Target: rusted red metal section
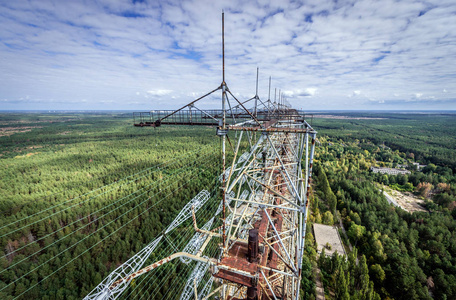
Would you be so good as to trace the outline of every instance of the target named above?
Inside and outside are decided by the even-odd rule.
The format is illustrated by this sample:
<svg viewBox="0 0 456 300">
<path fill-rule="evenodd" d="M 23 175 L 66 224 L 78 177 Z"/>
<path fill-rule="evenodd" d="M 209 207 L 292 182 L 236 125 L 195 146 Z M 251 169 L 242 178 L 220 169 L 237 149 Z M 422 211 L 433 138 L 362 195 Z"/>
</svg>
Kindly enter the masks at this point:
<svg viewBox="0 0 456 300">
<path fill-rule="evenodd" d="M 263 276 L 269 277 L 275 274 L 276 270 L 290 269 L 292 268 L 287 261 L 283 261 L 281 245 L 271 224 L 267 215 L 269 215 L 276 230 L 279 234 L 284 230 L 284 216 L 287 217 L 287 213 L 277 208 L 263 208 L 258 211 L 258 219 L 253 225 L 254 228 L 249 231 L 249 238 L 248 243 L 236 242 L 218 264 L 224 267 L 213 276 L 247 287 L 246 295 L 247 299 L 273 299 L 274 296 L 283 299 L 286 295 L 285 289 L 282 283 L 275 282 L 268 287 L 269 282 Z M 287 184 L 281 169 L 275 168 L 262 170 L 266 180 L 272 184 L 267 188 L 266 195 L 272 197 L 274 205 L 280 206 L 283 201 L 279 195 L 286 196 L 289 192 Z M 279 151 L 282 161 L 286 164 L 290 162 L 287 159 L 287 152 L 291 152 L 285 138 L 282 147 Z M 226 298 L 231 300 L 242 299 L 238 296 Z M 252 275 L 251 277 L 240 273 L 239 271 L 246 272 Z M 269 126 L 265 126 L 265 128 L 255 128 L 259 130 L 267 130 Z M 280 160 L 276 159 L 274 165 L 278 165 Z M 270 289 L 274 289 L 274 294 Z"/>
<path fill-rule="evenodd" d="M 239 131 L 263 132 L 282 132 L 303 133 L 310 132 L 312 131 L 308 129 L 292 128 L 271 127 L 270 128 L 252 127 L 245 127 L 235 126 L 229 125 L 228 127 L 230 130 Z"/>
<path fill-rule="evenodd" d="M 265 210 L 261 210 L 260 215 L 261 219 L 255 223 L 254 228 L 259 230 L 258 231 L 259 237 L 259 241 L 260 243 L 264 243 L 264 237 L 266 237 L 266 233 L 268 228 L 268 220 L 265 212 L 263 211 Z M 270 213 L 271 209 L 268 209 L 268 213 Z"/>
<path fill-rule="evenodd" d="M 247 287 L 247 299 L 272 299 L 272 293 L 268 289 L 264 289 L 266 282 L 260 272 L 261 266 L 277 269 L 279 257 L 276 253 L 280 252 L 279 243 L 274 243 L 272 247 L 276 251 L 272 251 L 266 244 L 264 239 L 273 235 L 273 229 L 269 222 L 265 210 L 260 210 L 260 219 L 254 224 L 254 228 L 249 233 L 249 243 L 244 243 L 236 242 L 228 252 L 228 255 L 222 258 L 219 264 L 227 269 L 220 269 L 214 276 L 228 281 L 242 285 Z M 272 220 L 278 232 L 282 232 L 283 222 L 283 216 L 272 209 L 267 209 L 268 214 L 273 214 Z M 249 249 L 249 247 L 255 247 L 250 244 L 261 245 L 262 251 Z M 251 273 L 252 278 L 236 272 L 236 270 Z M 276 296 L 281 295 L 281 291 L 275 290 Z M 270 271 L 265 274 L 270 277 L 274 271 Z M 272 238 L 269 242 L 271 244 L 277 240 Z M 228 298 L 234 300 L 241 298 Z M 257 257 L 253 259 L 252 255 Z M 253 278 L 255 275 L 257 279 Z"/>
<path fill-rule="evenodd" d="M 237 270 L 243 271 L 255 275 L 258 271 L 258 266 L 256 262 L 250 263 L 248 259 L 248 246 L 244 243 L 236 242 L 231 248 L 228 252 L 228 256 L 222 258 L 219 264 L 228 267 L 228 269 L 221 269 L 213 276 L 223 279 L 239 284 L 249 287 L 252 287 L 256 285 L 251 278 L 235 272 Z"/>
<path fill-rule="evenodd" d="M 259 247 L 258 238 L 258 231 L 257 229 L 253 229 L 249 231 L 248 248 L 248 258 L 249 262 L 253 263 L 258 261 L 258 251 Z"/>
</svg>

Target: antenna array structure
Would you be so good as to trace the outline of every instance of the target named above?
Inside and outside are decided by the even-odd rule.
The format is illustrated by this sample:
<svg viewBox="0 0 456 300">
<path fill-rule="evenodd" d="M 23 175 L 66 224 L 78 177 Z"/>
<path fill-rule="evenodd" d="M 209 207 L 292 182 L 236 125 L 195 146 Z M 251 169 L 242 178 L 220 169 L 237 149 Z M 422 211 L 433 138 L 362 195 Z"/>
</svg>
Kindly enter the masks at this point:
<svg viewBox="0 0 456 300">
<path fill-rule="evenodd" d="M 270 79 L 268 101 L 262 101 L 258 95 L 258 72 L 256 95 L 245 101 L 239 101 L 230 90 L 225 81 L 224 36 L 224 17 L 222 13 L 223 77 L 221 85 L 212 91 L 175 111 L 155 111 L 134 113 L 134 125 L 140 127 L 158 127 L 164 125 L 203 125 L 216 127 L 216 133 L 221 139 L 221 146 L 223 170 L 219 177 L 221 184 L 221 196 L 220 203 L 210 219 L 202 226 L 197 214 L 210 198 L 210 193 L 204 190 L 194 197 L 180 212 L 164 233 L 119 267 L 100 283 L 85 299 L 115 299 L 121 296 L 135 278 L 155 270 L 177 258 L 184 264 L 196 263 L 179 295 L 180 299 L 208 299 L 214 295 L 222 299 L 299 299 L 302 260 L 304 248 L 309 193 L 316 137 L 316 132 L 305 119 L 303 114 L 294 109 L 280 96 L 272 101 L 270 97 Z M 192 217 L 194 234 L 184 247 L 150 265 L 144 266 L 158 245 L 166 241 L 166 235 Z M 196 106 L 198 101 L 216 92 L 221 90 L 222 110 L 203 110 Z M 232 153 L 227 153 L 226 144 L 227 139 Z M 247 109 L 248 103 L 254 103 L 253 108 Z M 232 161 L 227 163 L 227 156 L 232 157 Z M 215 246 L 217 251 L 207 251 Z"/>
</svg>

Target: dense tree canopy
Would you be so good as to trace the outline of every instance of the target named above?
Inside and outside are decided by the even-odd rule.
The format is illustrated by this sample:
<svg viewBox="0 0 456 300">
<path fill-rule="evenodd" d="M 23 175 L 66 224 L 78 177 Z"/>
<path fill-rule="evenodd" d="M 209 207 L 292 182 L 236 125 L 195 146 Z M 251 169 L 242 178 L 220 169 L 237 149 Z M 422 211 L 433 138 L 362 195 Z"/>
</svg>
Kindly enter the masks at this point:
<svg viewBox="0 0 456 300">
<path fill-rule="evenodd" d="M 2 148 L 2 163 L 0 189 L 0 250 L 0 299 L 7 299 L 79 299 L 85 296 L 114 269 L 153 240 L 175 217 L 184 205 L 202 189 L 208 189 L 212 194 L 210 205 L 217 206 L 217 176 L 220 172 L 219 145 L 213 129 L 205 128 L 168 127 L 155 130 L 135 128 L 131 125 L 131 119 L 107 114 L 43 115 L 36 114 L 23 115 L 6 114 L 2 121 L 1 127 L 30 127 L 32 131 L 18 132 L 0 137 Z M 168 267 L 162 282 L 150 285 L 151 292 L 164 293 L 165 286 L 172 284 L 179 265 L 173 264 Z M 178 233 L 174 238 L 176 245 L 191 238 L 190 231 Z M 165 254 L 159 249 L 153 259 Z M 201 220 L 205 221 L 207 217 L 202 209 Z M 172 247 L 165 242 L 162 247 Z"/>
<path fill-rule="evenodd" d="M 3 167 L 0 171 L 0 294 L 0 299 L 78 299 L 84 296 L 110 272 L 157 237 L 191 198 L 204 188 L 212 192 L 211 202 L 200 213 L 201 220 L 207 221 L 209 209 L 218 205 L 219 143 L 212 128 L 165 127 L 157 129 L 133 128 L 130 115 L 114 114 L 3 114 L 1 118 L 0 157 Z M 317 257 L 310 223 L 307 228 L 306 255 L 303 260 L 302 297 L 309 300 L 315 298 L 315 267 L 320 267 L 329 298 L 348 299 L 456 299 L 456 135 L 456 120 L 453 115 L 362 114 L 376 119 L 313 119 L 313 125 L 319 132 L 319 145 L 316 152 L 309 221 L 331 225 L 343 222 L 348 239 L 355 248 L 345 259 L 338 255 Z M 146 297 L 167 298 L 180 287 L 176 284 L 177 275 L 189 274 L 194 266 L 174 263 L 154 275 L 161 281 L 153 281 L 150 276 L 142 279 L 150 289 L 140 290 L 140 281 L 132 283 L 126 294 L 129 298 L 140 294 Z M 401 191 L 409 191 L 424 199 L 426 212 L 409 213 L 388 203 L 381 192 L 384 187 Z M 175 244 L 166 240 L 149 261 L 160 259 L 171 247 L 180 247 L 192 236 L 185 229 L 191 222 L 176 231 Z M 371 166 L 396 167 L 405 164 L 412 174 L 394 176 L 369 172 Z M 416 163 L 427 165 L 419 171 Z M 207 247 L 213 251 L 218 247 L 214 244 Z M 361 113 L 351 113 L 350 117 L 359 117 Z"/>
<path fill-rule="evenodd" d="M 316 151 L 315 182 L 316 193 L 320 199 L 317 203 L 318 214 L 324 215 L 326 210 L 333 211 L 327 200 L 331 190 L 337 199 L 337 207 L 346 229 L 352 245 L 356 245 L 361 255 L 358 266 L 365 260 L 367 272 L 381 298 L 408 299 L 456 299 L 456 204 L 456 178 L 453 173 L 456 160 L 454 136 L 448 137 L 448 127 L 455 129 L 455 118 L 446 116 L 432 118 L 418 117 L 406 115 L 403 119 L 396 119 L 388 115 L 386 120 L 363 120 L 345 121 L 329 119 L 318 120 L 313 124 L 322 124 L 320 139 L 321 145 Z M 381 184 L 400 191 L 411 191 L 418 197 L 423 197 L 428 212 L 419 212 L 409 213 L 388 203 L 382 193 Z M 394 167 L 398 164 L 408 165 L 412 173 L 407 175 L 390 175 L 376 174 L 369 171 L 370 166 Z M 420 171 L 412 165 L 414 161 L 428 165 Z M 418 122 L 432 124 L 428 126 L 414 127 Z M 414 129 L 404 130 L 405 124 Z M 340 272 L 333 270 L 333 277 Z M 432 127 L 432 136 L 428 131 Z"/>
</svg>

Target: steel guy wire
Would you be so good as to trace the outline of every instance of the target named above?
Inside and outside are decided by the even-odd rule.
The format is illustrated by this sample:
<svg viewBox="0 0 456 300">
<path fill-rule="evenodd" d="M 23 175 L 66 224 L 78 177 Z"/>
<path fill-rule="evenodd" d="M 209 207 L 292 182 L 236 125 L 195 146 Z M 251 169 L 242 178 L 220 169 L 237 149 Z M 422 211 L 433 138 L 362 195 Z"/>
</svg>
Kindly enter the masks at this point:
<svg viewBox="0 0 456 300">
<path fill-rule="evenodd" d="M 204 216 L 209 216 L 213 214 L 213 210 L 214 211 L 217 204 L 217 201 L 211 201 L 215 203 L 213 203 L 209 202 L 208 206 L 213 206 L 212 211 L 210 210 L 205 213 Z M 216 192 L 218 184 L 217 177 L 215 177 L 212 184 L 210 185 L 214 184 L 214 188 L 211 193 L 215 199 L 217 199 L 216 195 L 215 191 Z M 188 239 L 180 239 L 180 243 L 179 243 L 178 247 L 180 247 L 182 243 L 188 243 Z M 139 285 L 140 284 L 136 284 L 136 287 L 131 291 L 129 295 L 125 296 L 128 298 Z M 141 282 L 145 281 L 146 276 L 140 278 Z M 167 264 L 163 269 L 163 265 L 162 267 L 162 274 L 167 267 Z M 157 278 L 162 278 L 157 275 L 153 283 L 157 280 Z M 190 230 L 192 229 L 192 225 L 186 225 L 190 227 Z M 164 248 L 162 251 L 161 249 L 161 253 L 165 252 Z M 166 253 L 170 253 L 170 251 L 166 250 Z M 149 279 L 148 281 L 148 285 L 149 287 L 149 283 L 151 279 Z M 194 232 L 192 231 L 186 231 L 186 233 L 189 232 Z M 165 230 L 163 230 L 161 234 L 163 234 Z M 189 238 L 189 235 L 184 236 Z M 203 216 L 199 216 L 199 218 L 202 218 Z M 200 209 L 197 213 L 201 211 Z M 141 290 L 143 289 L 142 287 Z"/>
<path fill-rule="evenodd" d="M 135 219 L 140 216 L 151 208 L 155 206 L 155 205 L 144 211 L 136 217 L 132 219 L 131 219 L 125 224 L 118 228 L 101 240 L 84 251 L 83 252 L 66 263 L 50 274 L 46 276 L 35 284 L 26 290 L 16 297 L 13 299 L 16 299 L 21 296 L 25 293 L 32 289 L 40 283 L 42 282 L 59 271 L 64 267 L 75 260 L 77 258 L 81 256 L 97 245 L 124 227 Z M 1 289 L 0 291 L 4 290 L 5 288 L 13 283 L 14 283 L 21 278 L 31 273 L 42 266 L 42 265 L 46 263 L 51 260 L 48 260 L 32 270 L 22 276 L 6 286 Z M 160 203 L 175 191 L 185 186 L 185 184 L 176 189 L 167 195 L 167 197 L 162 199 L 157 203 L 156 204 Z M 110 222 L 104 226 L 102 228 L 106 226 L 115 221 L 132 210 L 134 209 L 131 209 L 125 213 L 114 220 Z M 61 254 L 67 250 L 63 251 L 58 254 L 59 256 Z M 86 236 L 83 240 L 87 238 Z M 70 246 L 73 247 L 74 245 Z"/>
<path fill-rule="evenodd" d="M 184 240 L 186 239 L 178 239 L 182 242 L 180 243 L 186 242 L 188 242 Z M 213 183 L 216 183 L 217 185 L 217 181 L 214 179 Z M 136 288 L 135 289 L 130 293 L 133 293 Z M 214 196 L 216 196 L 217 193 L 216 192 Z M 169 250 L 167 250 L 167 253 L 169 253 Z M 216 187 L 213 189 L 216 190 Z M 135 283 L 135 287 L 137 287 L 136 285 Z M 166 265 L 165 268 L 166 270 Z M 141 282 L 143 281 L 142 279 Z M 206 214 L 208 214 L 207 212 Z M 168 244 L 167 246 L 169 246 Z"/>
<path fill-rule="evenodd" d="M 147 282 L 147 285 L 141 285 L 142 287 L 140 291 L 142 292 L 145 286 L 152 286 L 157 280 L 166 281 L 169 276 L 172 274 L 168 272 L 168 276 L 164 277 L 159 276 L 159 274 L 163 274 L 166 270 L 174 266 L 171 264 L 166 264 L 159 267 L 161 268 L 156 270 L 158 274 L 154 273 L 151 272 L 149 278 Z M 131 295 L 136 288 L 139 287 L 142 282 L 145 281 L 146 277 L 143 277 L 143 279 L 140 283 L 136 284 L 136 287 L 125 297 L 127 298 Z M 186 237 L 190 237 L 194 231 L 190 230 L 193 229 L 192 225 L 189 225 L 189 231 L 186 231 L 186 233 L 190 233 L 190 235 L 187 234 Z M 186 239 L 182 239 L 179 245 L 181 245 L 189 241 Z M 167 249 L 163 249 L 162 252 L 168 253 L 172 253 L 172 250 L 171 252 Z M 184 268 L 187 268 L 191 265 L 188 265 L 184 264 Z M 210 214 L 214 212 L 207 212 L 206 215 L 212 215 Z M 146 293 L 140 293 L 142 294 L 141 299 L 145 294 Z M 154 278 L 153 282 L 150 282 L 152 278 Z M 176 263 L 181 264 L 180 260 Z M 158 288 L 162 288 L 160 287 L 165 283 L 161 283 L 163 284 Z M 155 291 L 156 287 L 154 290 Z"/>
<path fill-rule="evenodd" d="M 169 193 L 163 198 L 152 206 L 143 211 L 135 217 L 131 219 L 126 223 L 117 229 L 110 233 L 105 237 L 84 251 L 83 252 L 66 263 L 53 272 L 42 279 L 34 285 L 30 287 L 15 298 L 15 299 L 20 296 L 27 292 L 33 288 L 41 282 L 45 280 L 79 257 L 87 252 L 94 247 L 99 244 L 103 241 L 140 216 L 163 201 L 175 192 L 185 186 L 188 181 L 176 189 Z M 42 266 L 63 253 L 74 247 L 91 236 L 96 232 L 106 227 L 119 219 L 136 208 L 135 206 L 115 219 L 109 222 L 102 227 L 98 229 L 93 233 L 90 234 L 71 246 L 65 250 L 61 252 L 52 258 L 41 264 L 25 274 L 13 281 L 3 287 L 0 291 L 2 291 L 6 288 L 12 284 L 17 282 L 20 279 L 26 276 L 40 268 Z M 190 181 L 194 176 L 189 178 Z"/>
<path fill-rule="evenodd" d="M 195 176 L 190 177 L 188 181 L 180 186 L 169 193 L 163 198 L 152 206 L 148 208 L 135 217 L 136 218 L 131 219 L 125 224 L 118 228 L 101 240 L 84 251 L 80 254 L 63 265 L 52 273 L 48 275 L 16 297 L 16 299 L 36 286 L 41 282 L 42 282 L 60 270 L 65 266 L 72 262 L 77 258 L 81 256 L 97 245 L 99 244 L 116 232 L 127 225 L 134 220 L 160 203 L 171 195 L 172 195 L 183 187 L 197 175 L 193 175 Z M 50 259 L 36 267 L 32 270 L 18 278 L 14 281 L 3 287 L 0 291 L 4 290 L 5 288 L 31 273 L 50 261 L 53 259 Z M 96 230 L 104 229 L 103 228 L 116 221 L 134 209 L 135 207 L 129 210 L 120 216 L 106 224 L 102 227 Z M 96 232 L 84 237 L 84 238 L 65 250 L 59 253 L 56 257 L 60 255 L 68 250 L 72 248 Z"/>
<path fill-rule="evenodd" d="M 68 237 L 81 230 L 91 225 L 94 222 L 89 222 L 89 223 L 66 235 L 63 238 L 59 239 L 43 248 L 15 263 L 9 266 L 0 272 L 0 274 L 7 270 L 28 259 L 34 255 L 52 246 L 57 243 L 62 241 Z M 1 257 L 0 258 L 6 257 L 31 245 L 50 236 L 67 227 L 83 220 L 84 219 L 80 219 L 73 222 L 45 236 L 40 239 L 28 244 L 9 253 Z M 141 190 L 138 190 L 126 196 L 125 196 L 114 202 L 90 214 L 90 216 L 104 209 L 117 203 L 126 198 L 127 198 Z M 123 206 L 131 202 L 137 198 L 133 198 L 128 201 L 113 209 L 106 213 L 102 216 L 97 219 L 99 220 L 110 214 L 116 210 L 120 209 Z M 143 189 L 150 187 L 154 183 L 142 188 Z M 172 175 L 171 176 L 185 172 L 183 171 Z M 173 177 L 170 177 L 165 180 L 166 181 L 170 180 Z M 159 193 L 152 195 L 155 196 L 161 192 L 157 192 Z M 144 193 L 139 196 L 145 195 Z M 147 193 L 150 189 L 146 191 Z"/>
<path fill-rule="evenodd" d="M 159 291 L 163 286 L 164 284 L 171 275 L 172 274 L 168 274 L 165 278 L 161 278 L 158 276 L 153 276 L 157 274 L 152 274 L 149 279 L 147 283 L 147 285 L 142 285 L 145 286 L 153 286 L 150 284 L 149 283 L 152 277 L 159 278 L 165 281 L 158 287 Z M 211 252 L 212 256 L 216 253 L 217 253 L 218 248 L 216 245 L 212 245 L 213 251 Z M 186 281 L 181 278 L 185 278 L 190 275 L 190 274 L 187 269 L 186 274 L 187 272 L 186 276 L 181 276 L 177 277 L 182 279 L 183 280 L 181 281 Z M 147 294 L 145 293 L 140 293 L 141 295 L 141 299 Z M 154 288 L 151 293 L 156 293 L 157 288 Z M 189 264 L 190 265 L 185 265 L 184 268 L 190 268 L 191 265 Z M 167 295 L 173 290 L 171 289 L 165 294 Z M 166 299 L 170 297 L 170 296 L 165 297 L 167 298 L 163 297 L 162 299 Z M 144 287 L 139 291 L 143 292 L 141 291 L 145 288 Z M 155 283 L 156 279 L 152 283 L 152 284 Z M 176 281 L 176 279 L 173 280 Z M 171 286 L 173 286 L 172 283 Z"/>
<path fill-rule="evenodd" d="M 185 237 L 189 237 L 192 233 L 193 235 L 193 228 L 191 225 L 187 225 L 187 229 L 184 231 Z M 161 249 L 161 254 L 169 253 L 174 251 L 170 251 L 170 245 L 168 244 L 165 249 Z M 183 242 L 184 243 L 188 242 L 187 239 L 182 239 L 182 237 L 179 241 L 179 248 Z M 210 215 L 211 213 L 210 211 L 206 211 L 203 215 L 203 216 L 199 216 L 201 217 L 205 216 L 206 215 Z M 165 230 L 164 230 L 160 233 L 163 234 Z M 166 266 L 163 268 L 165 269 L 168 267 Z M 182 233 L 178 236 L 181 237 Z M 160 255 L 161 258 L 164 255 Z M 199 212 L 198 210 L 197 214 Z M 209 203 L 208 205 L 210 205 Z M 163 269 L 162 267 L 161 269 Z"/>
<path fill-rule="evenodd" d="M 211 245 L 209 245 L 207 249 L 213 248 L 214 252 L 216 253 L 218 249 L 218 246 L 215 244 Z M 210 214 L 214 212 L 213 211 L 208 213 L 205 213 L 210 215 L 212 215 Z M 156 280 L 155 278 L 154 283 Z M 143 296 L 146 294 L 141 295 Z M 150 281 L 150 280 L 151 279 L 147 280 Z M 149 285 L 150 284 L 146 285 L 149 286 Z M 141 298 L 142 300 L 142 297 Z"/>
<path fill-rule="evenodd" d="M 111 191 L 115 189 L 115 187 L 110 190 L 106 190 L 106 191 L 100 194 L 83 201 L 75 203 L 63 209 L 46 216 L 38 220 L 15 229 L 7 233 L 0 236 L 2 238 L 11 234 L 19 231 L 23 229 L 39 222 L 47 219 L 71 208 L 94 199 Z M 86 195 L 106 187 L 104 186 L 88 193 L 66 201 L 63 203 L 48 208 L 40 212 L 26 217 L 4 226 L 0 228 L 0 230 L 8 226 L 14 225 L 16 222 L 23 221 L 31 217 L 39 214 L 64 204 L 68 202 Z M 142 176 L 131 180 L 117 187 L 118 188 L 126 185 L 141 178 L 148 176 L 147 174 Z M 113 183 L 106 186 L 110 186 L 118 182 Z M 191 163 L 193 163 L 197 160 L 195 160 Z"/>
<path fill-rule="evenodd" d="M 134 174 L 130 175 L 110 184 L 103 186 L 82 195 L 77 196 L 79 197 L 69 199 L 63 202 L 47 208 L 43 210 L 10 223 L 2 226 L 0 230 L 32 217 L 43 213 L 72 201 L 108 187 L 118 183 L 136 175 L 149 171 L 155 168 L 159 168 L 161 166 L 170 162 L 176 162 L 181 157 L 176 157 L 169 161 L 145 170 L 140 171 Z M 201 148 L 197 151 L 186 156 L 197 154 L 207 149 Z M 137 179 L 131 179 L 130 181 L 138 180 Z M 4 237 L 6 235 L 1 235 L 0 238 Z M 148 175 L 144 175 L 140 178 L 147 176 Z M 58 212 L 63 211 L 62 209 Z M 7 235 L 12 232 L 5 234 Z M 65 210 L 69 208 L 63 209 Z M 19 230 L 15 230 L 15 232 Z M 122 186 L 124 185 L 119 185 Z M 51 216 L 46 216 L 49 217 Z"/>
<path fill-rule="evenodd" d="M 172 161 L 178 158 L 179 157 L 176 157 L 172 159 L 159 164 L 149 168 L 143 170 L 134 174 L 126 176 L 116 181 L 117 182 L 121 181 L 130 176 L 134 176 L 142 172 L 145 172 L 155 168 L 159 168 L 162 165 Z M 71 187 L 67 187 L 67 189 L 62 189 L 64 190 L 57 191 L 49 195 L 45 195 L 34 198 L 34 201 L 41 200 L 45 200 L 50 197 L 58 195 L 70 190 Z M 27 205 L 28 204 L 24 204 L 15 206 L 0 211 L 0 215 L 6 213 L 4 212 L 9 211 L 15 209 L 21 208 Z M 94 178 L 93 177 L 91 181 L 104 179 L 105 178 L 114 174 L 116 174 L 115 172 L 111 172 Z M 184 152 L 189 154 L 193 154 L 193 152 Z M 104 185 L 106 186 L 100 187 L 102 188 L 107 186 L 109 185 Z"/>
<path fill-rule="evenodd" d="M 124 199 L 136 193 L 141 190 L 151 186 L 151 185 L 158 184 L 163 184 L 163 180 L 159 182 L 157 181 L 156 181 L 146 186 L 141 188 L 141 189 L 127 195 L 108 205 L 103 207 L 96 211 L 87 216 L 91 216 L 100 211 L 119 202 Z M 65 228 L 78 222 L 83 220 L 84 219 L 80 219 L 78 220 L 73 222 L 60 228 L 49 234 L 33 242 L 26 245 L 21 248 L 15 250 L 7 255 L 5 255 L 1 257 L 0 258 L 2 258 L 8 255 L 26 247 L 47 237 Z M 186 169 L 181 169 L 182 172 L 176 172 L 168 175 L 172 176 L 177 175 L 178 175 L 184 171 Z M 165 179 L 165 181 L 167 181 L 172 177 L 168 177 L 170 178 Z M 95 197 L 98 197 L 104 195 L 102 194 L 99 195 Z M 206 156 L 204 156 L 200 158 L 204 158 Z M 192 165 L 188 165 L 187 167 L 191 166 Z M 196 162 L 196 160 L 193 162 L 192 163 Z"/>
<path fill-rule="evenodd" d="M 166 296 L 162 299 L 169 299 L 172 295 L 169 293 L 172 292 L 172 289 L 169 289 L 169 291 L 167 291 Z M 181 291 L 180 291 L 179 295 L 183 292 Z M 188 277 L 191 273 L 186 276 Z M 187 266 L 190 267 L 190 265 Z M 215 250 L 217 250 L 216 248 Z M 183 278 L 182 276 L 181 278 Z M 186 282 L 185 280 L 184 282 Z"/>
</svg>

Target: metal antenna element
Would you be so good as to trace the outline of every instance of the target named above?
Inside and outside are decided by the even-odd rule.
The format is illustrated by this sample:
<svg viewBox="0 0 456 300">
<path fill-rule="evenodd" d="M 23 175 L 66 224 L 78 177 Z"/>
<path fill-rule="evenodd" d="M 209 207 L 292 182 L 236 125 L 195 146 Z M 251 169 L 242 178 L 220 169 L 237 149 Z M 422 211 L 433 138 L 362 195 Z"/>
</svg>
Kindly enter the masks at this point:
<svg viewBox="0 0 456 300">
<path fill-rule="evenodd" d="M 257 117 L 257 113 L 258 97 L 259 99 L 258 94 L 258 87 L 259 73 L 259 69 L 257 66 L 257 70 L 256 85 L 255 101 L 254 108 L 254 116 Z"/>
<path fill-rule="evenodd" d="M 258 96 L 258 87 L 259 73 L 259 67 L 257 67 L 257 71 L 256 84 L 256 94 L 254 95 Z"/>
<path fill-rule="evenodd" d="M 279 106 L 279 110 L 283 109 L 282 108 L 281 98 L 282 94 L 281 93 L 281 89 L 279 89 L 279 94 L 278 98 Z"/>
<path fill-rule="evenodd" d="M 271 89 L 271 75 L 269 78 L 269 88 L 268 97 L 268 101 L 272 100 L 270 99 Z"/>
<path fill-rule="evenodd" d="M 226 99 L 226 91 L 227 89 L 225 79 L 225 54 L 224 31 L 224 12 L 222 12 L 222 47 L 223 69 L 222 94 L 222 127 L 221 129 L 224 134 L 221 135 L 222 141 L 222 162 L 223 170 L 222 177 L 223 175 L 222 182 L 222 194 L 223 212 L 222 210 L 223 216 L 222 215 L 223 223 L 223 238 L 222 236 L 223 244 L 223 248 L 226 249 L 226 235 L 225 231 L 226 223 L 226 176 L 226 133 L 227 133 L 226 126 L 226 109 L 225 105 Z"/>
<path fill-rule="evenodd" d="M 173 293 L 182 299 L 207 299 L 214 296 L 224 300 L 233 299 L 300 299 L 300 288 L 313 161 L 317 133 L 305 119 L 303 114 L 290 106 L 281 90 L 275 88 L 273 104 L 271 100 L 271 77 L 269 77 L 269 88 L 268 99 L 265 104 L 258 95 L 259 71 L 258 67 L 255 97 L 241 101 L 230 91 L 225 81 L 224 13 L 222 11 L 222 83 L 214 90 L 174 111 L 155 110 L 144 113 L 133 113 L 134 125 L 140 127 L 158 127 L 164 125 L 213 126 L 221 140 L 221 173 L 214 174 L 214 182 L 221 182 L 221 196 L 216 192 L 208 193 L 217 188 L 207 188 L 189 200 L 157 239 L 115 271 L 88 295 L 85 299 L 115 299 L 132 284 L 134 279 L 147 273 L 155 280 L 160 281 L 165 265 L 176 258 L 173 268 L 178 264 L 184 264 L 180 274 L 187 274 L 180 284 L 173 286 Z M 198 101 L 221 89 L 221 109 L 208 110 L 197 107 Z M 144 267 L 144 261 L 154 259 L 154 263 Z M 230 142 L 230 147 L 226 150 L 226 139 Z M 220 284 L 213 287 L 215 277 Z M 142 281 L 138 279 L 133 285 L 140 285 Z M 187 221 L 192 216 L 192 225 Z M 194 270 L 187 270 L 192 265 Z"/>
<path fill-rule="evenodd" d="M 225 48 L 224 37 L 224 11 L 222 11 L 222 79 L 222 84 L 225 84 L 225 51 L 224 46 Z"/>
</svg>

